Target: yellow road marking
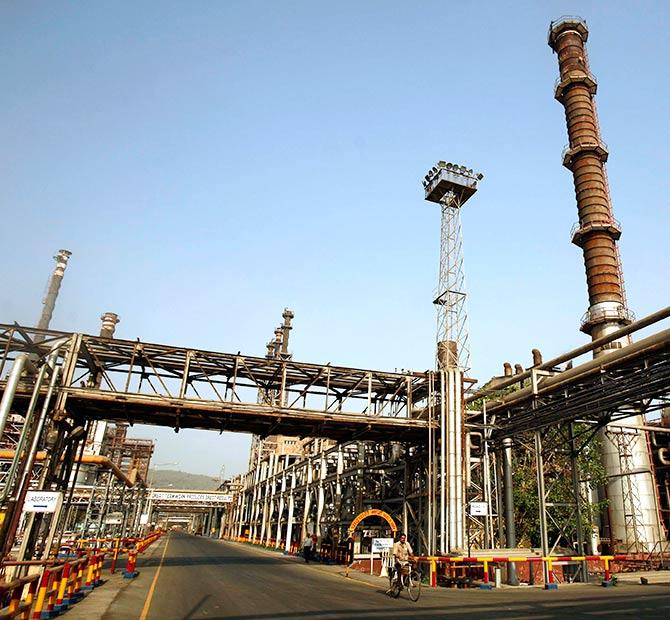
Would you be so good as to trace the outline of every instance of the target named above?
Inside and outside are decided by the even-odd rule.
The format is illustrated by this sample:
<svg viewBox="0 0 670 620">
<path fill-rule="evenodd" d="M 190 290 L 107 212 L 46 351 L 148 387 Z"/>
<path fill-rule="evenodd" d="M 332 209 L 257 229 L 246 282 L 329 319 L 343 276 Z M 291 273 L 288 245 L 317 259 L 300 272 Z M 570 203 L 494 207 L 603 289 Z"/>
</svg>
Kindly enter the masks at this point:
<svg viewBox="0 0 670 620">
<path fill-rule="evenodd" d="M 153 596 L 160 571 L 162 567 L 168 546 L 169 538 L 169 533 L 166 539 L 165 547 L 157 570 L 149 590 L 140 616 L 140 620 L 145 620 L 147 619 L 150 606 Z"/>
</svg>

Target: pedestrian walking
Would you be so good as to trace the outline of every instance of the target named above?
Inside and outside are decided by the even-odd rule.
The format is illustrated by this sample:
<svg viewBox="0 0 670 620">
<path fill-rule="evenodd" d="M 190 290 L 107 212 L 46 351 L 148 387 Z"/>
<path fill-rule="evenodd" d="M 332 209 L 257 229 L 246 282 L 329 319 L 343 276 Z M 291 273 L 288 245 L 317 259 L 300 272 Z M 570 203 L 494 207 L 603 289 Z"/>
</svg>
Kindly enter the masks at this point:
<svg viewBox="0 0 670 620">
<path fill-rule="evenodd" d="M 306 563 L 309 563 L 310 558 L 311 558 L 313 542 L 311 536 L 308 532 L 302 543 L 303 549 L 303 555 Z"/>
</svg>

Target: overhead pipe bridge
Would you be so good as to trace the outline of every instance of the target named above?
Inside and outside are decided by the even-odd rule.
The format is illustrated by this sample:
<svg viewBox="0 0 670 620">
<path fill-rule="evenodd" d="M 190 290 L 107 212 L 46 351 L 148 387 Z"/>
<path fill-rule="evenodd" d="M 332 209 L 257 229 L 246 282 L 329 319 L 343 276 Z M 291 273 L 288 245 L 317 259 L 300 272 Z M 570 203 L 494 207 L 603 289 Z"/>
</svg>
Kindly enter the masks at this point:
<svg viewBox="0 0 670 620">
<path fill-rule="evenodd" d="M 0 324 L 1 377 L 8 363 L 23 352 L 41 359 L 56 347 L 65 365 L 54 416 L 66 416 L 184 428 L 253 433 L 262 436 L 278 433 L 294 436 L 319 436 L 339 440 L 378 440 L 425 441 L 429 424 L 425 417 L 430 373 L 377 371 L 208 351 Z M 256 397 L 260 389 L 271 396 L 268 403 L 259 404 Z M 19 385 L 16 396 L 29 397 L 30 387 Z"/>
</svg>

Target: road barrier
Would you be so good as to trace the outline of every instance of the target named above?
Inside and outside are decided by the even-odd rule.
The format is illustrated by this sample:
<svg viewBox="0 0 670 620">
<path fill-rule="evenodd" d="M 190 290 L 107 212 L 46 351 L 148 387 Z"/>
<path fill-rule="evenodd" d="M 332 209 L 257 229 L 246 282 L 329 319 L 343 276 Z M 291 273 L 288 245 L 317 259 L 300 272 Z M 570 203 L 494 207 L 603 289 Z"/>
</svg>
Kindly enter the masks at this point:
<svg viewBox="0 0 670 620">
<path fill-rule="evenodd" d="M 504 557 L 487 556 L 481 557 L 435 556 L 418 556 L 417 561 L 428 565 L 429 580 L 431 587 L 437 587 L 440 574 L 448 581 L 458 585 L 469 583 L 470 579 L 459 579 L 456 575 L 456 567 L 461 566 L 470 569 L 477 569 L 478 575 L 481 574 L 480 589 L 489 589 L 493 587 L 490 580 L 490 565 L 497 566 L 508 564 L 528 563 L 530 576 L 534 574 L 533 563 L 541 563 L 548 578 L 543 587 L 548 590 L 553 590 L 559 588 L 553 566 L 557 563 L 578 562 L 586 562 L 602 564 L 603 579 L 601 585 L 607 587 L 615 584 L 612 575 L 612 562 L 620 562 L 631 561 L 631 556 L 623 555 L 590 555 L 588 556 Z"/>
<path fill-rule="evenodd" d="M 40 580 L 39 573 L 15 579 L 9 582 L 0 583 L 0 598 L 7 601 L 8 605 L 0 610 L 0 617 L 11 619 L 18 618 L 22 620 L 29 620 L 32 604 L 35 598 Z"/>
<path fill-rule="evenodd" d="M 319 561 L 323 563 L 348 564 L 353 560 L 353 541 L 347 541 L 336 545 L 333 543 L 326 543 L 322 542 L 319 546 L 314 548 L 311 560 Z M 285 549 L 285 540 L 281 540 L 269 539 L 263 543 L 258 537 L 243 536 L 235 536 L 223 537 L 227 540 L 248 544 L 259 545 L 272 550 Z M 299 541 L 292 541 L 289 546 L 289 551 L 284 553 L 294 556 L 302 555 L 302 546 Z"/>
<path fill-rule="evenodd" d="M 117 558 L 119 553 L 128 551 L 130 572 L 137 576 L 136 563 L 138 554 L 144 551 L 162 535 L 163 531 L 157 531 L 143 538 L 111 539 L 87 539 L 82 546 L 73 545 L 80 557 L 62 562 L 58 560 L 39 561 L 35 560 L 18 562 L 6 561 L 2 563 L 2 568 L 19 567 L 33 567 L 42 571 L 6 582 L 0 580 L 0 599 L 7 605 L 0 610 L 0 619 L 45 620 L 62 613 L 96 587 L 102 584 L 102 571 L 107 551 L 115 551 Z M 108 550 L 104 546 L 111 540 L 116 540 L 114 547 Z"/>
</svg>

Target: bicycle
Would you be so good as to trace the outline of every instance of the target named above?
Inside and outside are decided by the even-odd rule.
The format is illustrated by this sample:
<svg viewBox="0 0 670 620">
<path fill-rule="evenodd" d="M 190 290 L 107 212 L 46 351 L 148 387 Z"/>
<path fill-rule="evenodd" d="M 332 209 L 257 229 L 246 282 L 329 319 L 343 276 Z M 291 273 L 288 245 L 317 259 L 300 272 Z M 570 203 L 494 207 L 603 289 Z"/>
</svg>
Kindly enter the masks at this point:
<svg viewBox="0 0 670 620">
<path fill-rule="evenodd" d="M 421 572 L 417 569 L 415 564 L 406 564 L 401 566 L 399 571 L 394 568 L 389 575 L 389 589 L 386 593 L 393 598 L 398 598 L 403 588 L 406 588 L 410 599 L 414 602 L 418 601 L 421 591 Z"/>
</svg>

